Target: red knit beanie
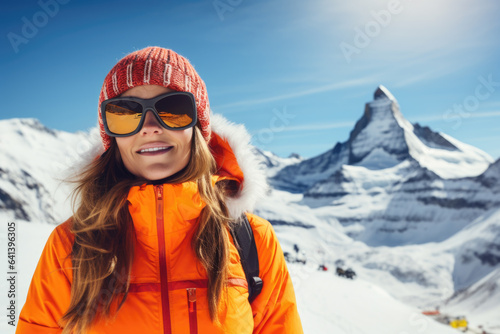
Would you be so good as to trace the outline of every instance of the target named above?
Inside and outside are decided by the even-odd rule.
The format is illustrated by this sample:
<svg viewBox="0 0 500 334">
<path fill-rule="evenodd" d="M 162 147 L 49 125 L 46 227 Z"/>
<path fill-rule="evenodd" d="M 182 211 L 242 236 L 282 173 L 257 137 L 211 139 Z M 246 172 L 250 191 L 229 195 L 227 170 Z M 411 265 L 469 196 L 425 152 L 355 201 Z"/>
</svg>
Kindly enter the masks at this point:
<svg viewBox="0 0 500 334">
<path fill-rule="evenodd" d="M 129 54 L 120 60 L 111 70 L 105 78 L 99 97 L 98 118 L 100 132 L 105 150 L 109 149 L 111 142 L 111 138 L 105 133 L 100 110 L 100 106 L 103 101 L 118 96 L 127 90 L 133 87 L 143 85 L 157 85 L 166 87 L 174 90 L 190 92 L 194 95 L 197 107 L 197 114 L 203 136 L 207 142 L 210 140 L 211 133 L 210 124 L 210 111 L 208 98 L 205 83 L 199 76 L 186 58 L 169 49 L 157 47 L 148 47 Z"/>
</svg>

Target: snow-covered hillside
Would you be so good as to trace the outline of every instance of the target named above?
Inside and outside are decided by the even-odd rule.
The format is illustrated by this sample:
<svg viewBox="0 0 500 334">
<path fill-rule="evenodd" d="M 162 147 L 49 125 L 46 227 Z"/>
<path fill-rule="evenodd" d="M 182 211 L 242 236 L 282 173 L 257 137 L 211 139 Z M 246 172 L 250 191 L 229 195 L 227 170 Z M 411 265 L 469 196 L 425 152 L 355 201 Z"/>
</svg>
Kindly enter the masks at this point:
<svg viewBox="0 0 500 334">
<path fill-rule="evenodd" d="M 98 133 L 96 128 L 90 133 L 79 132 L 75 134 L 49 129 L 35 119 L 12 119 L 0 121 L 0 212 L 10 220 L 22 220 L 34 222 L 46 222 L 54 224 L 62 221 L 71 215 L 70 204 L 68 197 L 70 186 L 61 181 L 70 174 L 63 174 L 79 160 L 81 155 L 91 147 L 89 138 L 95 137 Z"/>
<path fill-rule="evenodd" d="M 500 325 L 498 320 L 494 321 L 500 317 L 500 309 L 498 302 L 500 299 L 500 268 L 498 268 L 473 285 L 459 292 L 448 301 L 443 308 L 444 312 L 455 314 L 466 314 L 470 320 L 472 325 L 483 325 L 496 331 L 500 331 Z"/>
<path fill-rule="evenodd" d="M 499 268 L 500 254 L 500 211 L 493 209 L 444 241 L 392 247 L 384 246 L 372 247 L 361 241 L 351 238 L 352 226 L 344 226 L 331 215 L 326 209 L 322 211 L 301 204 L 302 194 L 295 194 L 280 190 L 273 189 L 259 204 L 256 213 L 272 222 L 285 252 L 306 260 L 309 267 L 302 268 L 295 263 L 296 275 L 300 283 L 309 282 L 309 273 L 317 270 L 321 264 L 330 269 L 329 273 L 338 266 L 344 268 L 351 267 L 364 282 L 380 288 L 393 298 L 416 310 L 425 310 L 434 309 L 438 306 L 451 317 L 462 315 L 470 316 L 471 326 L 477 329 L 480 324 L 488 329 L 488 333 L 500 333 L 500 317 L 492 316 L 500 313 L 500 301 L 495 294 L 481 294 L 483 308 L 478 308 L 468 299 L 454 298 L 454 308 L 445 306 L 445 302 L 457 294 L 465 287 L 476 284 Z M 383 333 L 364 328 L 360 333 Z M 330 295 L 324 293 L 322 299 L 330 299 Z M 362 303 L 366 300 L 360 297 L 359 302 Z M 300 252 L 294 252 L 297 245 Z"/>
<path fill-rule="evenodd" d="M 300 155 L 296 154 L 291 154 L 288 158 L 284 158 L 280 157 L 269 151 L 265 151 L 255 147 L 254 149 L 254 153 L 257 158 L 261 164 L 267 168 L 267 176 L 270 177 L 274 176 L 276 173 L 285 167 L 291 165 L 295 165 L 299 163 L 304 160 Z"/>
<path fill-rule="evenodd" d="M 500 269 L 500 208 L 497 208 L 480 217 L 456 234 L 447 240 L 436 246 L 436 250 L 446 251 L 454 255 L 455 259 L 454 268 L 455 275 L 453 276 L 455 289 L 459 292 L 475 284 L 488 275 L 496 270 Z"/>
<path fill-rule="evenodd" d="M 493 174 L 493 170 L 477 177 L 453 179 L 444 179 L 427 169 L 419 167 L 415 161 L 406 160 L 393 167 L 376 170 L 371 170 L 361 166 L 344 165 L 341 169 L 327 179 L 318 183 L 305 193 L 301 203 L 315 209 L 319 212 L 332 215 L 348 228 L 350 235 L 371 245 L 398 245 L 445 240 L 491 209 L 500 206 L 500 184 L 487 174 Z M 498 160 L 490 169 L 494 169 L 500 162 Z"/>
</svg>

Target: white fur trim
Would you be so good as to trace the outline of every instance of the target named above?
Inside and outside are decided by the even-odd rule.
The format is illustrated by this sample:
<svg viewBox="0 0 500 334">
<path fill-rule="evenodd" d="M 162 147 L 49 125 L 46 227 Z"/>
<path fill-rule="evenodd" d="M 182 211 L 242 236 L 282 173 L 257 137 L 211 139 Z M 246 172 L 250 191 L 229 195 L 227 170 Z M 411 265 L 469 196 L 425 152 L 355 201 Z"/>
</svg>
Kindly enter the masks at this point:
<svg viewBox="0 0 500 334">
<path fill-rule="evenodd" d="M 258 199 L 264 196 L 268 186 L 266 180 L 264 165 L 257 160 L 255 155 L 252 151 L 253 146 L 249 143 L 251 138 L 243 124 L 236 124 L 229 121 L 220 114 L 211 114 L 211 123 L 212 131 L 216 133 L 228 142 L 233 151 L 244 176 L 244 180 L 241 186 L 240 190 L 235 198 L 230 198 L 226 201 L 231 217 L 235 218 L 240 217 L 245 211 L 252 212 Z"/>
</svg>

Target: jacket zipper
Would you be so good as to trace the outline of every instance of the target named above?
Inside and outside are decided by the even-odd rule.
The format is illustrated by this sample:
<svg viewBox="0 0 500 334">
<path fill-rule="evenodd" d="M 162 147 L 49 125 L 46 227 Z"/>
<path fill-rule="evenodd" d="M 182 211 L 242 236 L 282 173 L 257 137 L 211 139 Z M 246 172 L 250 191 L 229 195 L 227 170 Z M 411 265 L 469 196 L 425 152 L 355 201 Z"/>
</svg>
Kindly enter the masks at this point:
<svg viewBox="0 0 500 334">
<path fill-rule="evenodd" d="M 189 316 L 190 334 L 198 334 L 197 321 L 196 298 L 196 288 L 187 288 L 187 296 L 188 302 Z"/>
<path fill-rule="evenodd" d="M 163 209 L 164 205 L 163 200 L 163 185 L 155 185 L 156 195 L 156 215 L 157 229 L 159 253 L 160 278 L 162 307 L 163 325 L 163 330 L 164 334 L 171 334 L 171 324 L 169 302 L 168 279 L 167 275 L 166 256 L 165 235 L 164 228 Z"/>
</svg>

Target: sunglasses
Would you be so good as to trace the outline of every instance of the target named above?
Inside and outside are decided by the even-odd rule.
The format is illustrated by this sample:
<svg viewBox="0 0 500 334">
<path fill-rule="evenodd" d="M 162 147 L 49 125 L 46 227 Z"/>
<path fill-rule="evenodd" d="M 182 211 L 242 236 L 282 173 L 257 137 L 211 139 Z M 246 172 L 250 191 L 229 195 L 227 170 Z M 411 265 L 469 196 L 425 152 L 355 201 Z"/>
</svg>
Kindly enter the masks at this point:
<svg viewBox="0 0 500 334">
<path fill-rule="evenodd" d="M 133 97 L 118 97 L 106 100 L 101 103 L 101 114 L 106 134 L 115 137 L 122 137 L 134 135 L 139 132 L 143 125 L 147 111 L 152 111 L 159 123 L 165 128 L 171 130 L 182 130 L 194 126 L 197 121 L 197 112 L 195 99 L 193 93 L 176 91 L 160 95 L 154 98 L 148 99 L 144 99 Z"/>
</svg>

